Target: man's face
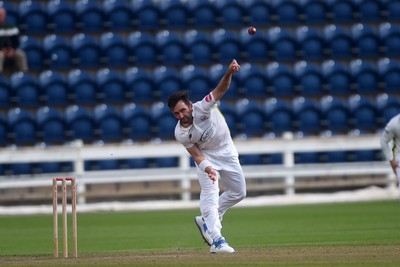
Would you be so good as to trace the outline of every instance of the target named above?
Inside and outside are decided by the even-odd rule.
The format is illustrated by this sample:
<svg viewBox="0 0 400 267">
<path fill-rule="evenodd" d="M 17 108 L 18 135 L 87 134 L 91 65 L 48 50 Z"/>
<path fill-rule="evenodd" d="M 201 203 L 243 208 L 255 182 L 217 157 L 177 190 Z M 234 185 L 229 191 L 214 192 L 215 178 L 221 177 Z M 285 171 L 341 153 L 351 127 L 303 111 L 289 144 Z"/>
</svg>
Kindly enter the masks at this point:
<svg viewBox="0 0 400 267">
<path fill-rule="evenodd" d="M 192 125 L 193 121 L 192 113 L 193 111 L 193 107 L 191 103 L 190 104 L 189 106 L 184 103 L 183 101 L 179 101 L 172 110 L 173 115 L 179 120 L 182 127 L 187 127 L 191 125 Z"/>
</svg>

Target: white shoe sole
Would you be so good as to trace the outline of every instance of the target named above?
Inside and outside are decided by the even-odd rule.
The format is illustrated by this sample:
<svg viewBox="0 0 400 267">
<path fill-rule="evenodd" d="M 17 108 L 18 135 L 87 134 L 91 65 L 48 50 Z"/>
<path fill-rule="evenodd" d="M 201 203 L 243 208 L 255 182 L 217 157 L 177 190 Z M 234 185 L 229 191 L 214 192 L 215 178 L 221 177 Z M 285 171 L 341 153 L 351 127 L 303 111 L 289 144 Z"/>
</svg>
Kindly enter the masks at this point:
<svg viewBox="0 0 400 267">
<path fill-rule="evenodd" d="M 212 240 L 211 238 L 204 228 L 204 226 L 205 222 L 203 220 L 201 216 L 196 216 L 194 220 L 196 225 L 198 228 L 203 239 L 208 246 L 211 246 L 213 241 Z"/>
</svg>

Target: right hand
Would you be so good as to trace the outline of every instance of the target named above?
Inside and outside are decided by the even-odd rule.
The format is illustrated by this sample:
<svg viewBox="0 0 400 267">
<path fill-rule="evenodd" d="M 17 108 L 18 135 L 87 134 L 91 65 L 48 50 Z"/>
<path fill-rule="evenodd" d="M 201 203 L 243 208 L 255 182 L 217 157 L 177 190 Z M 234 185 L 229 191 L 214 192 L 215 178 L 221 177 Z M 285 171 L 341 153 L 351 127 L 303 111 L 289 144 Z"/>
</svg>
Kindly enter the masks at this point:
<svg viewBox="0 0 400 267">
<path fill-rule="evenodd" d="M 214 184 L 215 180 L 216 182 L 218 178 L 218 175 L 216 171 L 210 166 L 208 166 L 205 170 L 205 171 L 208 175 L 211 181 L 212 180 Z"/>
<path fill-rule="evenodd" d="M 240 66 L 235 59 L 233 59 L 228 68 L 228 72 L 232 73 L 237 72 L 239 71 L 240 67 Z"/>
</svg>

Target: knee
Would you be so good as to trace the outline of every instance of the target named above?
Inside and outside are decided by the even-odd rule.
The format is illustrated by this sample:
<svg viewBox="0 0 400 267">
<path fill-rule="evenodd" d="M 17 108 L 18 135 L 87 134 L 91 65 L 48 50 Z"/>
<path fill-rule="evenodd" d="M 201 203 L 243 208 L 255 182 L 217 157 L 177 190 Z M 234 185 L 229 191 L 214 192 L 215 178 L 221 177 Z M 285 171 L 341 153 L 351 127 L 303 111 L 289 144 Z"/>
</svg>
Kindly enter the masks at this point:
<svg viewBox="0 0 400 267">
<path fill-rule="evenodd" d="M 237 202 L 238 200 L 238 202 L 242 200 L 246 197 L 246 190 L 244 189 L 242 190 L 241 190 L 237 192 L 236 191 L 233 195 Z"/>
</svg>

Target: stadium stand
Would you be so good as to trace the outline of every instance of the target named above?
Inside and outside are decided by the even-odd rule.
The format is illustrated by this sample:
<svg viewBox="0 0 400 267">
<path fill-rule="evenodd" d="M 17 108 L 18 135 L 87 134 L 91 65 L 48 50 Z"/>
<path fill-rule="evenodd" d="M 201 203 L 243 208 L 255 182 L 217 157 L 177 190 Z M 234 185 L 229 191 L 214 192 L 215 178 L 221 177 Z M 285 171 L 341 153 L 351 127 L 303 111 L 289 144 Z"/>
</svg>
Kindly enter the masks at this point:
<svg viewBox="0 0 400 267">
<path fill-rule="evenodd" d="M 37 149 L 38 142 L 45 149 L 67 146 L 81 138 L 85 149 L 115 147 L 140 143 L 147 147 L 153 143 L 162 144 L 172 141 L 176 120 L 165 105 L 167 97 L 176 90 L 187 90 L 193 100 L 198 100 L 214 88 L 226 70 L 226 66 L 234 57 L 241 65 L 241 71 L 234 76 L 230 87 L 219 106 L 236 140 L 251 143 L 260 141 L 256 153 L 245 153 L 240 157 L 244 165 L 261 165 L 282 164 L 288 160 L 282 151 L 259 151 L 269 139 L 279 142 L 290 133 L 294 134 L 295 143 L 315 139 L 355 138 L 359 140 L 372 134 L 377 136 L 387 121 L 400 111 L 399 100 L 400 78 L 399 55 L 400 31 L 400 2 L 396 0 L 329 0 L 325 1 L 309 0 L 215 0 L 165 0 L 125 0 L 25 1 L 0 1 L 7 10 L 9 22 L 17 24 L 21 31 L 21 47 L 27 55 L 29 71 L 8 77 L 0 76 L 0 146 L 6 148 L 24 146 L 28 149 Z M 95 159 L 85 160 L 86 171 L 114 171 L 133 169 L 148 172 L 173 169 L 195 164 L 170 150 L 168 155 L 145 154 L 142 158 Z M 322 163 L 352 163 L 383 161 L 376 148 L 364 151 L 354 148 L 341 151 L 296 151 L 294 165 L 315 163 L 316 168 L 323 168 Z M 76 173 L 77 168 L 71 160 L 40 161 L 35 158 L 17 162 L 0 162 L 0 174 L 36 177 L 44 173 L 51 175 L 60 172 Z M 247 28 L 251 25 L 257 27 L 256 35 L 248 35 Z M 85 194 L 95 199 L 97 193 L 89 190 Z M 346 182 L 358 183 L 352 178 Z M 193 194 L 199 193 L 193 186 Z M 170 191 L 183 190 L 175 187 Z M 125 177 L 123 173 L 114 177 Z"/>
</svg>

